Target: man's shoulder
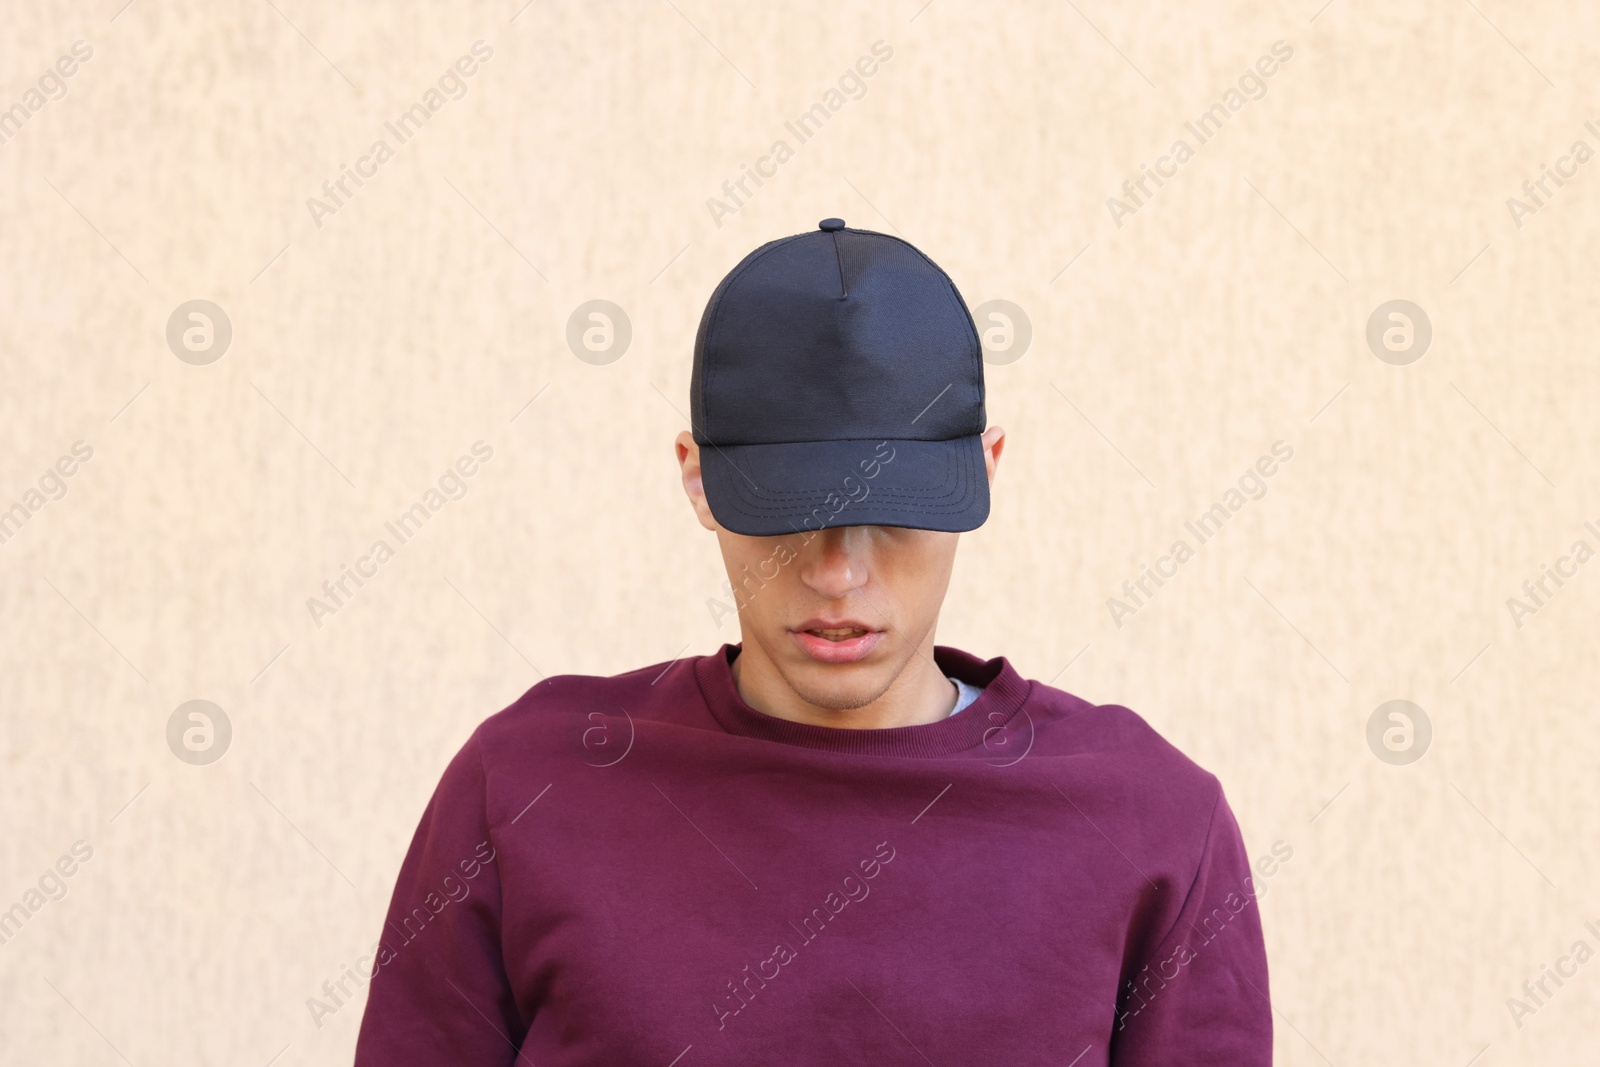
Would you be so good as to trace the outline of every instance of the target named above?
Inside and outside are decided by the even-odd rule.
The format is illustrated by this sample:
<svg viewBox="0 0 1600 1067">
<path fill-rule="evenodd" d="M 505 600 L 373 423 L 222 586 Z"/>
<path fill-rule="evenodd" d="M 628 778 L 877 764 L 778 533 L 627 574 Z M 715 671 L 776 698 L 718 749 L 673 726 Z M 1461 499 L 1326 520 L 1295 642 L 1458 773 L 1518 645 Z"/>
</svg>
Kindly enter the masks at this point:
<svg viewBox="0 0 1600 1067">
<path fill-rule="evenodd" d="M 1035 681 L 1030 701 L 1054 726 L 1050 740 L 1042 745 L 1041 755 L 1064 757 L 1096 780 L 1126 789 L 1128 793 L 1180 804 L 1204 804 L 1203 816 L 1207 816 L 1222 790 L 1218 778 L 1167 738 L 1141 714 L 1123 703 L 1095 703 L 1068 691 Z"/>
<path fill-rule="evenodd" d="M 693 668 L 700 655 L 665 660 L 614 674 L 564 673 L 545 677 L 504 708 L 486 717 L 475 731 L 485 744 L 493 744 L 495 740 L 537 733 L 543 726 L 570 721 L 572 717 L 601 719 L 612 716 L 623 719 L 661 717 L 664 710 L 681 704 L 684 686 L 697 686 Z"/>
</svg>

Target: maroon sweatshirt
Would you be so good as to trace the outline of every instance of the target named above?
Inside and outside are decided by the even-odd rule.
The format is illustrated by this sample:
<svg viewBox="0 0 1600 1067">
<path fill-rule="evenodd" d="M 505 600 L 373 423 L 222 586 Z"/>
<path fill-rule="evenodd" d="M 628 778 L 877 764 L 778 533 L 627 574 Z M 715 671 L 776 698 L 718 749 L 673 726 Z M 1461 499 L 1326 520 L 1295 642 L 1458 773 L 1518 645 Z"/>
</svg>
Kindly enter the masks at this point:
<svg viewBox="0 0 1600 1067">
<path fill-rule="evenodd" d="M 715 652 L 610 677 L 553 676 L 480 725 L 445 770 L 406 855 L 379 942 L 355 1059 L 359 1067 L 818 1065 L 1269 1065 L 1272 1021 L 1263 941 L 1247 853 L 1219 784 L 1124 706 L 1098 706 L 1018 674 L 1008 662 L 936 646 L 938 667 L 984 690 L 972 705 L 940 722 L 876 730 L 798 724 L 756 711 L 741 699 L 729 669 L 737 644 Z"/>
</svg>

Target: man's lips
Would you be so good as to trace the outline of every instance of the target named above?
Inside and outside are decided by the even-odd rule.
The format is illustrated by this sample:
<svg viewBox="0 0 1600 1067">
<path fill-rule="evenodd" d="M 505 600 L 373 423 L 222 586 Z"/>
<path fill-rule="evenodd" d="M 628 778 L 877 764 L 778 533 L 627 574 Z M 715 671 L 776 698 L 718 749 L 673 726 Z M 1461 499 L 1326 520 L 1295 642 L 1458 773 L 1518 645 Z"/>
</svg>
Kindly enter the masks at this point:
<svg viewBox="0 0 1600 1067">
<path fill-rule="evenodd" d="M 811 618 L 790 631 L 792 637 L 801 650 L 812 659 L 827 663 L 847 663 L 859 661 L 868 655 L 883 637 L 884 632 L 858 620 Z"/>
</svg>

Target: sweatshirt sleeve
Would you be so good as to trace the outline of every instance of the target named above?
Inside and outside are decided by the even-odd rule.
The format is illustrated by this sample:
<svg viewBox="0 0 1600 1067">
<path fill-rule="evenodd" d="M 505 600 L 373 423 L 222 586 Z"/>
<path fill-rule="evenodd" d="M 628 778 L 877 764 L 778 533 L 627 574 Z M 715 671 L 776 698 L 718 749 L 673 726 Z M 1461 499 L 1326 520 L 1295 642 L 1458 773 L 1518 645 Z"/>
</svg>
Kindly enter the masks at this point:
<svg viewBox="0 0 1600 1067">
<path fill-rule="evenodd" d="M 1272 1023 L 1265 949 L 1254 882 L 1239 828 L 1219 788 L 1198 870 L 1176 920 L 1147 958 L 1134 960 L 1117 1005 L 1110 1061 L 1116 1067 L 1270 1067 L 1272 1056 Z"/>
<path fill-rule="evenodd" d="M 447 766 L 422 816 L 400 871 L 379 941 L 354 1059 L 355 1067 L 504 1067 L 514 1062 L 527 1028 L 517 1009 L 502 958 L 500 933 L 501 885 L 493 842 L 485 811 L 485 779 L 476 732 Z"/>
</svg>

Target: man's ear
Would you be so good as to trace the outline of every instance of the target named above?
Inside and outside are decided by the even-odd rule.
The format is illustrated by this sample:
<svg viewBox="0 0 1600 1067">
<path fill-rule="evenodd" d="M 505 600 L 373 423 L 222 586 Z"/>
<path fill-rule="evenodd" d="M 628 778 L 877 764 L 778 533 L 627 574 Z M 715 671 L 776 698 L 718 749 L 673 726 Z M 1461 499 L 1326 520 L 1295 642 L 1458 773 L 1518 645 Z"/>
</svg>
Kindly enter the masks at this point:
<svg viewBox="0 0 1600 1067">
<path fill-rule="evenodd" d="M 984 449 L 987 477 L 991 487 L 996 476 L 997 468 L 1005 442 L 1005 430 L 996 424 L 986 429 L 981 438 Z"/>
<path fill-rule="evenodd" d="M 698 443 L 694 442 L 691 431 L 683 430 L 675 438 L 675 450 L 680 467 L 682 485 L 700 524 L 708 530 L 717 531 L 718 525 L 710 509 L 704 493 Z"/>
</svg>

